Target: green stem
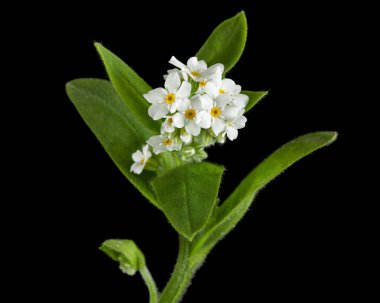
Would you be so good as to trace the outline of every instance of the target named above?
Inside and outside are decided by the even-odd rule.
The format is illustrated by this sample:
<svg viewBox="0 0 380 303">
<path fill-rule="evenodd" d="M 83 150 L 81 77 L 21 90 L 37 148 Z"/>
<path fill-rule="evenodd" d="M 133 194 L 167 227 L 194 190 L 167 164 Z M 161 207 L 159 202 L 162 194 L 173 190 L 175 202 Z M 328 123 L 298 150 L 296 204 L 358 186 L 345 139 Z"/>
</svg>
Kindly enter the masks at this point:
<svg viewBox="0 0 380 303">
<path fill-rule="evenodd" d="M 191 244 L 188 240 L 181 236 L 180 235 L 179 242 L 179 252 L 177 262 L 174 269 L 173 273 L 160 298 L 159 303 L 178 303 L 184 295 L 193 275 L 192 269 L 190 265 L 189 260 L 190 248 Z"/>
<path fill-rule="evenodd" d="M 146 266 L 144 268 L 140 269 L 140 273 L 148 289 L 150 298 L 149 303 L 158 303 L 158 291 L 155 283 L 151 274 Z"/>
</svg>

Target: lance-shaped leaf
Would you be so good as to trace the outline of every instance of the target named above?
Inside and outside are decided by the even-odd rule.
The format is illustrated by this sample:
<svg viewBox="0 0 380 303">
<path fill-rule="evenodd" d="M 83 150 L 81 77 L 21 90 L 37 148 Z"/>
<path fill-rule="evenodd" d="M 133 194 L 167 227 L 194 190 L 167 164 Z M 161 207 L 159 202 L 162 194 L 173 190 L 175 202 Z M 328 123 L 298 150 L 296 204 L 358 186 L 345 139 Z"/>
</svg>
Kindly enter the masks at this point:
<svg viewBox="0 0 380 303">
<path fill-rule="evenodd" d="M 244 94 L 248 96 L 249 98 L 249 100 L 247 105 L 245 108 L 245 112 L 247 112 L 251 109 L 262 99 L 268 94 L 268 91 L 242 91 L 241 94 Z"/>
<path fill-rule="evenodd" d="M 210 66 L 217 63 L 223 63 L 225 67 L 225 72 L 228 72 L 239 60 L 243 52 L 245 46 L 247 35 L 247 21 L 244 11 L 235 16 L 222 22 L 212 33 L 201 48 L 196 55 L 200 59 L 205 60 L 208 65 Z"/>
<path fill-rule="evenodd" d="M 126 104 L 129 110 L 135 114 L 136 118 L 145 123 L 146 127 L 158 133 L 160 128 L 159 122 L 152 120 L 148 114 L 149 103 L 143 98 L 143 94 L 146 94 L 152 88 L 141 78 L 124 62 L 118 57 L 99 43 L 95 43 L 95 46 L 100 55 L 105 66 L 110 79 L 116 90 L 119 95 Z"/>
<path fill-rule="evenodd" d="M 105 253 L 113 260 L 119 263 L 119 267 L 122 271 L 122 272 L 132 276 L 138 271 L 143 269 L 146 265 L 145 258 L 142 252 L 132 240 L 111 239 L 106 241 L 101 245 L 99 249 Z"/>
<path fill-rule="evenodd" d="M 86 123 L 90 128 L 117 166 L 122 172 L 131 182 L 135 186 L 141 191 L 141 193 L 157 206 L 155 195 L 149 183 L 154 174 L 145 172 L 140 175 L 130 173 L 130 168 L 133 162 L 131 155 L 138 149 L 140 149 L 147 139 L 155 133 L 145 126 L 144 122 L 137 119 L 118 95 L 110 82 L 106 80 L 94 79 L 78 79 L 70 82 L 66 85 L 67 94 Z"/>
<path fill-rule="evenodd" d="M 314 132 L 297 138 L 284 145 L 272 154 L 253 170 L 239 185 L 218 210 L 214 219 L 214 223 L 209 225 L 195 241 L 193 252 L 193 256 L 194 260 L 201 260 L 213 246 L 235 227 L 235 226 L 242 218 L 248 210 L 258 192 L 272 180 L 293 164 L 314 151 L 331 143 L 336 139 L 338 133 L 332 132 Z"/>
<path fill-rule="evenodd" d="M 206 224 L 214 207 L 216 200 L 224 168 L 221 166 L 205 162 L 184 165 L 174 168 L 154 179 L 152 183 L 160 206 L 170 222 L 179 233 L 191 240 Z"/>
</svg>

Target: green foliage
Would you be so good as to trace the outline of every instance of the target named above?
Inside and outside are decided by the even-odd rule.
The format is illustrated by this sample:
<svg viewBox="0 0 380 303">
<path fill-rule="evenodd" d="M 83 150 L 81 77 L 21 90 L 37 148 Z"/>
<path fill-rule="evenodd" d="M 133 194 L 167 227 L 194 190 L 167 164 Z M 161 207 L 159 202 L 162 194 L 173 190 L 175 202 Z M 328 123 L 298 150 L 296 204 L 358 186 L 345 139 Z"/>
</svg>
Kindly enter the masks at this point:
<svg viewBox="0 0 380 303">
<path fill-rule="evenodd" d="M 141 78 L 124 62 L 118 57 L 99 43 L 95 43 L 95 46 L 105 66 L 110 79 L 114 87 L 119 95 L 125 103 L 130 111 L 134 113 L 137 119 L 144 121 L 146 127 L 149 129 L 158 133 L 161 125 L 156 121 L 154 121 L 149 117 L 148 112 L 149 103 L 143 98 L 143 94 L 147 93 L 152 88 Z"/>
<path fill-rule="evenodd" d="M 145 172 L 141 175 L 137 175 L 130 172 L 130 168 L 132 162 L 131 154 L 141 147 L 149 137 L 155 134 L 145 126 L 145 120 L 140 120 L 134 115 L 120 98 L 109 81 L 97 79 L 78 79 L 70 82 L 66 85 L 66 90 L 69 97 L 84 120 L 96 136 L 104 148 L 121 171 L 135 187 L 139 189 L 142 194 L 158 207 L 155 195 L 149 183 L 153 175 L 152 173 Z"/>
<path fill-rule="evenodd" d="M 244 12 L 241 12 L 233 17 L 222 22 L 212 33 L 196 55 L 200 59 L 204 59 L 209 66 L 218 63 L 223 63 L 225 67 L 225 73 L 229 71 L 239 60 L 243 52 L 245 46 L 247 35 L 247 20 Z"/>
<path fill-rule="evenodd" d="M 256 91 L 258 92 L 250 91 L 242 91 L 241 93 L 246 95 L 249 97 L 249 101 L 245 109 L 245 112 L 247 112 L 251 109 L 261 100 L 268 94 L 268 91 Z"/>
<path fill-rule="evenodd" d="M 204 162 L 180 166 L 168 171 L 162 175 L 153 180 L 152 184 L 155 191 L 161 208 L 174 228 L 181 234 L 191 240 L 205 225 L 209 218 L 215 204 L 221 179 L 224 169 L 222 166 Z"/>
<path fill-rule="evenodd" d="M 207 254 L 212 247 L 235 227 L 248 210 L 258 192 L 272 180 L 293 164 L 314 151 L 323 147 L 333 142 L 337 138 L 337 133 L 333 132 L 315 132 L 297 138 L 284 145 L 273 153 L 252 171 L 239 185 L 221 206 L 216 213 L 212 224 L 208 226 L 206 231 L 198 238 L 194 248 L 193 255 L 195 259 L 202 259 L 203 255 Z"/>
<path fill-rule="evenodd" d="M 143 254 L 137 246 L 132 240 L 126 240 L 114 239 L 106 241 L 101 245 L 99 249 L 105 253 L 113 260 L 119 263 L 120 269 L 125 273 L 129 275 L 134 275 L 138 271 L 146 267 L 145 258 Z"/>
</svg>

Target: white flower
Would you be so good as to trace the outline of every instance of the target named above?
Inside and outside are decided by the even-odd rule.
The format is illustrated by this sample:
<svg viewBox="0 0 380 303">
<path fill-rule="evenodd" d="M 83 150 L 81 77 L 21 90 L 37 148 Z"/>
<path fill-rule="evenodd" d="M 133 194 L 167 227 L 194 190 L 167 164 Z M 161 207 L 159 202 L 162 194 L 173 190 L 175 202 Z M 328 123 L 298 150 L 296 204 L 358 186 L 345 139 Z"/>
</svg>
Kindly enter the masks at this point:
<svg viewBox="0 0 380 303">
<path fill-rule="evenodd" d="M 244 109 L 241 109 L 237 116 L 237 117 L 231 119 L 227 119 L 226 128 L 225 133 L 230 140 L 232 141 L 236 139 L 238 135 L 238 130 L 244 128 L 246 123 L 247 119 L 244 115 L 243 117 Z"/>
<path fill-rule="evenodd" d="M 134 153 L 132 154 L 132 158 L 135 163 L 132 164 L 130 171 L 135 173 L 137 174 L 141 174 L 148 160 L 152 155 L 150 151 L 149 150 L 149 145 L 145 145 L 142 149 L 142 151 L 138 150 Z"/>
<path fill-rule="evenodd" d="M 157 136 L 153 136 L 147 140 L 147 143 L 153 147 L 153 151 L 156 155 L 163 152 L 168 151 L 180 150 L 182 146 L 182 144 L 178 144 L 174 142 L 170 135 L 155 135 Z"/>
<path fill-rule="evenodd" d="M 236 85 L 234 81 L 230 79 L 222 79 L 222 76 L 223 72 L 218 68 L 215 72 L 213 77 L 211 81 L 210 81 L 205 85 L 204 90 L 210 97 L 214 99 L 218 96 L 222 94 L 231 95 L 235 95 L 239 94 L 241 90 L 241 86 L 240 85 Z"/>
<path fill-rule="evenodd" d="M 165 118 L 166 118 L 161 127 L 161 134 L 167 133 L 171 133 L 175 131 L 175 126 L 173 124 L 173 117 L 171 116 L 165 116 Z"/>
<path fill-rule="evenodd" d="M 211 82 L 217 78 L 221 78 L 224 70 L 224 65 L 222 64 L 215 64 L 209 68 L 204 72 L 201 75 L 198 79 L 199 85 L 198 89 L 196 92 L 197 94 L 201 94 L 205 93 L 205 88 L 208 82 Z"/>
<path fill-rule="evenodd" d="M 185 129 L 182 129 L 180 135 L 180 139 L 181 139 L 183 143 L 188 144 L 192 142 L 192 137 L 191 135 L 187 133 Z"/>
<path fill-rule="evenodd" d="M 188 79 L 187 73 L 184 71 L 177 69 L 179 68 L 173 68 L 175 69 L 171 69 L 167 70 L 167 74 L 163 75 L 165 81 L 166 80 L 169 74 L 177 72 L 177 74 L 178 72 L 182 81 L 187 81 Z"/>
<path fill-rule="evenodd" d="M 204 114 L 203 119 L 205 124 L 209 123 L 216 137 L 217 136 L 226 130 L 228 121 L 234 121 L 238 116 L 242 109 L 238 107 L 233 105 L 229 105 L 230 99 L 228 95 L 223 94 L 218 96 L 214 99 L 207 95 L 203 95 L 199 97 L 202 103 L 203 112 Z"/>
<path fill-rule="evenodd" d="M 187 61 L 187 65 L 184 64 L 178 60 L 177 60 L 173 55 L 169 61 L 169 63 L 170 63 L 177 67 L 185 74 L 186 74 L 196 81 L 201 76 L 203 72 L 207 70 L 207 65 L 204 60 L 198 60 L 197 57 L 192 57 Z"/>
<path fill-rule="evenodd" d="M 201 100 L 200 102 L 199 96 L 194 96 L 191 100 L 187 100 L 182 102 L 177 108 L 179 112 L 176 113 L 173 117 L 173 125 L 178 128 L 183 128 L 184 126 L 187 133 L 193 136 L 197 136 L 200 134 L 201 128 L 210 128 L 210 119 L 204 117 L 208 115 L 203 111 Z"/>
<path fill-rule="evenodd" d="M 191 90 L 191 83 L 184 81 L 181 85 L 180 75 L 176 72 L 172 72 L 174 73 L 169 74 L 165 82 L 165 88 L 158 88 L 151 91 L 144 95 L 144 97 L 148 102 L 152 104 L 149 108 L 148 112 L 151 117 L 155 120 L 160 119 L 167 115 L 168 112 L 173 113 L 176 111 L 177 106 L 182 100 L 186 99 L 190 96 Z"/>
</svg>

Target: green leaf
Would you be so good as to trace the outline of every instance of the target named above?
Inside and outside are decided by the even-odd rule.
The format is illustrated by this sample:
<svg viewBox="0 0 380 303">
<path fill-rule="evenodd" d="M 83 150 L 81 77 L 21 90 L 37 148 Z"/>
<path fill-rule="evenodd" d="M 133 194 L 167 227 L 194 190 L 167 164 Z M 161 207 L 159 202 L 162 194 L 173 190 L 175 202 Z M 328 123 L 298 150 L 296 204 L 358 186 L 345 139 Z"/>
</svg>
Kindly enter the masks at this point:
<svg viewBox="0 0 380 303">
<path fill-rule="evenodd" d="M 161 208 L 174 228 L 181 234 L 191 240 L 205 225 L 209 218 L 215 204 L 221 179 L 224 169 L 223 167 L 210 163 L 205 162 L 201 163 L 189 164 L 180 166 L 166 172 L 153 180 L 152 184 L 157 196 Z"/>
<path fill-rule="evenodd" d="M 262 99 L 266 96 L 268 95 L 269 91 L 256 91 L 258 92 L 250 91 L 242 91 L 241 94 L 244 94 L 248 96 L 249 98 L 248 104 L 247 105 L 245 109 L 245 112 L 247 112 L 252 108 Z"/>
<path fill-rule="evenodd" d="M 119 262 L 119 266 L 122 271 L 127 274 L 132 276 L 138 271 L 143 269 L 146 265 L 145 258 L 143 254 L 134 242 L 135 241 L 130 240 L 112 239 L 106 241 L 101 245 L 99 249 L 109 256 L 113 261 Z"/>
<path fill-rule="evenodd" d="M 149 183 L 153 176 L 153 173 L 144 172 L 140 175 L 130 173 L 130 168 L 133 162 L 131 154 L 142 147 L 147 139 L 155 133 L 150 130 L 139 120 L 134 115 L 120 98 L 109 81 L 97 79 L 78 79 L 67 83 L 66 90 L 69 97 L 84 120 L 90 128 L 117 166 L 130 181 L 135 186 L 140 190 L 142 194 L 158 207 L 155 195 Z"/>
<path fill-rule="evenodd" d="M 215 223 L 208 226 L 202 234 L 193 242 L 197 242 L 193 250 L 193 257 L 195 260 L 200 259 L 220 240 L 233 229 L 242 218 L 248 210 L 258 192 L 272 180 L 293 164 L 314 151 L 331 143 L 336 139 L 338 133 L 332 132 L 316 132 L 301 136 L 290 142 L 284 145 L 272 154 L 253 170 L 239 185 L 235 190 L 221 206 L 216 213 Z"/>
<path fill-rule="evenodd" d="M 196 55 L 200 59 L 204 59 L 209 66 L 219 63 L 223 63 L 225 67 L 225 73 L 229 71 L 239 60 L 243 52 L 245 46 L 247 35 L 247 21 L 244 11 L 235 16 L 222 22 L 212 33 Z"/>
<path fill-rule="evenodd" d="M 155 121 L 149 117 L 148 113 L 149 103 L 142 96 L 152 89 L 152 88 L 141 78 L 125 63 L 118 57 L 99 43 L 95 43 L 95 46 L 105 66 L 110 79 L 120 97 L 124 100 L 129 110 L 133 112 L 140 121 L 144 121 L 147 128 L 158 133 L 160 129 L 160 125 L 158 121 Z"/>
</svg>

